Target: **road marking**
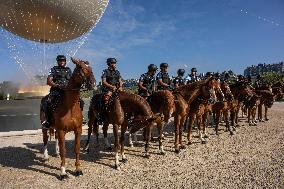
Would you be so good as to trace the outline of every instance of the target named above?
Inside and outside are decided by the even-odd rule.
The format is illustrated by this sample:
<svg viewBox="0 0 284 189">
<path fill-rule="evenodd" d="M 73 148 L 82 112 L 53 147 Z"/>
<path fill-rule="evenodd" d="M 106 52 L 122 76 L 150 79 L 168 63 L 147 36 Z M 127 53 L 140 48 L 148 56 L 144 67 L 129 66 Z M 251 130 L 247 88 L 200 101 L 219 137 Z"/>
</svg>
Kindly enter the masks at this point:
<svg viewBox="0 0 284 189">
<path fill-rule="evenodd" d="M 8 115 L 4 114 L 2 115 L 0 115 L 0 117 L 10 117 L 23 116 L 37 116 L 40 114 L 26 114 L 18 115 L 12 114 Z"/>
</svg>

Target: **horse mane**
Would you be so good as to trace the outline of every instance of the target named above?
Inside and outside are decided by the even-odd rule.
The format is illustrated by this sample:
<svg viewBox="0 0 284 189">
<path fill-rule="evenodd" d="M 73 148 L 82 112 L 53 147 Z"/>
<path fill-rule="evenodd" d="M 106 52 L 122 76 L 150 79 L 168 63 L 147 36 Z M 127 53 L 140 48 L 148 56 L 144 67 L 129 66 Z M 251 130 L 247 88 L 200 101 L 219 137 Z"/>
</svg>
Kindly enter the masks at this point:
<svg viewBox="0 0 284 189">
<path fill-rule="evenodd" d="M 146 100 L 140 96 L 136 94 L 132 94 L 121 91 L 120 93 L 119 91 L 119 98 L 121 102 L 123 109 L 126 110 L 125 113 L 132 113 L 143 116 L 153 116 L 153 114 L 150 106 Z"/>
<path fill-rule="evenodd" d="M 178 93 L 182 91 L 190 91 L 194 89 L 198 88 L 208 83 L 211 79 L 206 79 L 208 80 L 195 81 L 197 82 L 192 83 L 177 87 L 173 92 L 174 93 Z"/>
</svg>

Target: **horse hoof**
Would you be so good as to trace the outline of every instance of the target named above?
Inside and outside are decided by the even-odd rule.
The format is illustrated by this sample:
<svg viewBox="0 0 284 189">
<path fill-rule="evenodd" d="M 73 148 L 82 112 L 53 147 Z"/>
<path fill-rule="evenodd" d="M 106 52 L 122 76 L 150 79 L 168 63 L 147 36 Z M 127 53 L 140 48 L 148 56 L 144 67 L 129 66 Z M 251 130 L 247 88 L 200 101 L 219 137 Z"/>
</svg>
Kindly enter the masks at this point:
<svg viewBox="0 0 284 189">
<path fill-rule="evenodd" d="M 81 170 L 77 170 L 75 173 L 75 176 L 78 177 L 83 175 L 83 172 Z"/>
<path fill-rule="evenodd" d="M 163 157 L 166 153 L 163 151 L 159 153 L 161 154 L 159 155 L 163 155 Z"/>
<path fill-rule="evenodd" d="M 115 165 L 115 169 L 119 171 L 120 170 L 120 166 L 119 165 Z"/>
<path fill-rule="evenodd" d="M 123 160 L 122 158 L 122 163 L 127 163 L 128 160 L 125 158 Z"/>
<path fill-rule="evenodd" d="M 147 155 L 146 153 L 145 158 L 150 159 L 150 155 L 148 153 Z"/>
<path fill-rule="evenodd" d="M 192 145 L 192 142 L 190 141 L 189 140 L 188 145 Z"/>
<path fill-rule="evenodd" d="M 234 135 L 235 134 L 231 131 L 230 130 L 230 135 Z"/>
<path fill-rule="evenodd" d="M 70 177 L 66 174 L 62 175 L 61 174 L 59 178 L 62 182 L 63 181 L 69 178 Z"/>
<path fill-rule="evenodd" d="M 179 149 L 175 149 L 175 153 L 178 154 L 180 153 L 180 150 Z"/>
<path fill-rule="evenodd" d="M 208 135 L 204 135 L 204 138 L 209 138 L 209 136 Z"/>
<path fill-rule="evenodd" d="M 182 145 L 181 144 L 180 149 L 186 149 L 186 146 Z"/>
<path fill-rule="evenodd" d="M 112 147 L 108 147 L 106 148 L 108 151 L 112 151 Z"/>
<path fill-rule="evenodd" d="M 205 140 L 200 143 L 205 144 L 206 144 L 206 141 Z"/>
<path fill-rule="evenodd" d="M 236 131 L 236 128 L 234 126 L 232 127 L 233 131 Z"/>
</svg>

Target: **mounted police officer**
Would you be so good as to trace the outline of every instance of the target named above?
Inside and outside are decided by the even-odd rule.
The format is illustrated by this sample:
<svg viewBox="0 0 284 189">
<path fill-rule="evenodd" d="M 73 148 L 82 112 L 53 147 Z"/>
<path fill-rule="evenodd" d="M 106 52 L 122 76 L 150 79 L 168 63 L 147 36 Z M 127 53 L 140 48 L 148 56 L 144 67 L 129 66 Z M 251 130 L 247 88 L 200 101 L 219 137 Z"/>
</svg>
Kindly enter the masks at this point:
<svg viewBox="0 0 284 189">
<path fill-rule="evenodd" d="M 183 78 L 184 76 L 185 70 L 183 69 L 178 69 L 177 73 L 178 75 L 178 76 L 174 78 L 173 83 L 175 88 L 179 87 L 180 86 L 185 85 L 185 79 Z"/>
<path fill-rule="evenodd" d="M 185 79 L 187 83 L 187 84 L 192 83 L 198 81 L 200 81 L 200 79 L 197 75 L 197 69 L 196 68 L 192 68 L 191 70 L 191 74 L 188 75 Z"/>
<path fill-rule="evenodd" d="M 106 62 L 108 66 L 108 68 L 104 70 L 103 71 L 101 78 L 102 78 L 102 85 L 103 99 L 105 107 L 106 109 L 110 98 L 111 97 L 113 92 L 117 91 L 122 89 L 122 79 L 120 73 L 116 68 L 117 64 L 116 65 L 117 61 L 115 58 L 108 58 Z"/>
<path fill-rule="evenodd" d="M 46 120 L 42 122 L 43 129 L 47 129 L 50 128 L 51 118 L 51 113 L 52 109 L 55 109 L 56 105 L 59 103 L 60 97 L 67 86 L 72 74 L 72 72 L 70 68 L 66 66 L 66 57 L 63 55 L 58 55 L 56 59 L 58 65 L 51 68 L 48 75 L 47 80 L 47 85 L 51 86 L 49 96 L 48 94 L 47 100 L 43 105 Z"/>
<path fill-rule="evenodd" d="M 157 89 L 160 90 L 172 90 L 171 84 L 171 80 L 167 71 L 168 67 L 168 64 L 166 63 L 161 63 L 160 66 L 160 72 L 158 73 L 156 77 L 157 83 Z"/>
<path fill-rule="evenodd" d="M 156 65 L 152 64 L 151 63 L 148 67 L 148 72 L 141 75 L 139 81 L 138 85 L 139 89 L 138 90 L 138 94 L 143 97 L 147 97 L 151 95 L 156 89 L 155 82 L 155 74 L 157 70 L 158 69 Z"/>
</svg>

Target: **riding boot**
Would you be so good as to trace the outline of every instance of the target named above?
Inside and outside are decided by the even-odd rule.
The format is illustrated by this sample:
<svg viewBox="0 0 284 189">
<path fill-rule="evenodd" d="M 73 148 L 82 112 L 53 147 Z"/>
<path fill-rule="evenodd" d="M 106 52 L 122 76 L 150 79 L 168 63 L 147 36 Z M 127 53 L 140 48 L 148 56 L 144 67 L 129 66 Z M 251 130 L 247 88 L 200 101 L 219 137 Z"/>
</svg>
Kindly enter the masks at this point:
<svg viewBox="0 0 284 189">
<path fill-rule="evenodd" d="M 50 127 L 50 123 L 51 123 L 50 119 L 51 115 L 50 117 L 50 112 L 47 101 L 44 105 L 44 109 L 45 119 L 41 124 L 42 125 L 42 129 L 49 129 Z"/>
</svg>

